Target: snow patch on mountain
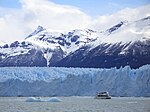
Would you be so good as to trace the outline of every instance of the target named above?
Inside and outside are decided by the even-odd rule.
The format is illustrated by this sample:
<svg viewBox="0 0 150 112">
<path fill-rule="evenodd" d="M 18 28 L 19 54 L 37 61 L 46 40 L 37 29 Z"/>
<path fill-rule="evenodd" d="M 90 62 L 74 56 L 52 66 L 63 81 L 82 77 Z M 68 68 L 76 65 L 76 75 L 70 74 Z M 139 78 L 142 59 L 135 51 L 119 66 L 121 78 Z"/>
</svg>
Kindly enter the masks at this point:
<svg viewBox="0 0 150 112">
<path fill-rule="evenodd" d="M 50 61 L 52 57 L 52 52 L 46 52 L 45 54 L 44 52 L 44 57 L 47 61 L 47 68 L 50 64 Z"/>
<path fill-rule="evenodd" d="M 141 19 L 137 21 L 131 22 L 126 22 L 128 21 L 121 22 L 118 24 L 110 28 L 105 32 L 101 35 L 99 35 L 97 40 L 91 43 L 90 43 L 92 47 L 91 49 L 95 48 L 95 47 L 101 43 L 113 44 L 121 42 L 123 44 L 131 42 L 133 43 L 139 41 L 143 42 L 144 41 L 150 39 L 150 18 L 148 15 L 148 17 Z"/>
<path fill-rule="evenodd" d="M 0 40 L 0 46 L 4 46 L 2 45 L 7 44 L 5 42 Z"/>
<path fill-rule="evenodd" d="M 28 53 L 28 49 L 25 49 L 21 47 L 16 47 L 18 48 L 8 48 L 2 49 L 1 48 L 0 53 L 4 53 L 2 54 L 6 56 L 4 57 L 14 56 L 22 54 L 24 54 Z"/>
</svg>

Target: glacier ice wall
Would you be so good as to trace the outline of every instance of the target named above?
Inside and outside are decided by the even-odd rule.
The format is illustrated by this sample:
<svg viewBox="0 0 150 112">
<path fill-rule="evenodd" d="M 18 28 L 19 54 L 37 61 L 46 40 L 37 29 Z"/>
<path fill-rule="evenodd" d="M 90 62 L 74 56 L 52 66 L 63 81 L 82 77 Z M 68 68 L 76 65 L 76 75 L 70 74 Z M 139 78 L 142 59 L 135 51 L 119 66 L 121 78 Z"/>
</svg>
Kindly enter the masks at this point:
<svg viewBox="0 0 150 112">
<path fill-rule="evenodd" d="M 83 68 L 72 68 L 42 67 L 4 67 L 0 68 L 0 96 L 75 96 L 94 95 L 99 91 L 107 91 L 113 96 L 150 96 L 150 65 L 146 65 L 144 66 L 143 66 L 138 69 L 132 69 L 128 66 L 119 69 L 115 68 L 107 69 Z"/>
</svg>

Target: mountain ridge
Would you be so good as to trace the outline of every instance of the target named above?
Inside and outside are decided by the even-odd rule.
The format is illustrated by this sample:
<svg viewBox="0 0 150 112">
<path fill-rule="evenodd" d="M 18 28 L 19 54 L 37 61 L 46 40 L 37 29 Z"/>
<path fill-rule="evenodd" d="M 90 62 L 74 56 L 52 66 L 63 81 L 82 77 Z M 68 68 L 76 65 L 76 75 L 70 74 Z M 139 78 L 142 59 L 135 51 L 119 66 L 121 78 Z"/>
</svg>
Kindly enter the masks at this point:
<svg viewBox="0 0 150 112">
<path fill-rule="evenodd" d="M 36 30 L 28 36 L 22 41 L 14 41 L 13 43 L 7 44 L 0 46 L 0 66 L 52 66 L 83 67 L 88 67 L 105 68 L 118 67 L 129 65 L 133 68 L 137 68 L 141 66 L 146 64 L 150 64 L 149 57 L 150 59 L 150 24 L 149 26 L 150 20 L 150 16 L 133 22 L 122 21 L 112 27 L 109 28 L 105 31 L 95 31 L 90 29 L 82 30 L 78 29 L 66 32 L 50 32 L 52 31 L 41 26 L 38 26 Z M 114 61 L 118 59 L 120 61 Z M 123 61 L 125 58 L 126 62 Z"/>
</svg>

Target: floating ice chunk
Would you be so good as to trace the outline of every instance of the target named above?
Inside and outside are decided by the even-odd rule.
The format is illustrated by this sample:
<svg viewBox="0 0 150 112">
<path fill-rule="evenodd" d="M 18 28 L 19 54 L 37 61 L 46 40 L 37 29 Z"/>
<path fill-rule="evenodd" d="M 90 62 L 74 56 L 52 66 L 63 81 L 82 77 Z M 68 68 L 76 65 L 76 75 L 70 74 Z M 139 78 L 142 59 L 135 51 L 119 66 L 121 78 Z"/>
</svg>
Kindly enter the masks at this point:
<svg viewBox="0 0 150 112">
<path fill-rule="evenodd" d="M 50 102 L 62 102 L 62 100 L 58 98 L 54 97 L 51 98 L 47 101 Z"/>
<path fill-rule="evenodd" d="M 39 97 L 35 98 L 37 97 L 30 97 L 25 101 L 28 102 L 61 102 L 62 100 L 58 98 L 54 97 L 51 98 L 47 100 L 43 100 Z"/>
<path fill-rule="evenodd" d="M 31 97 L 30 97 L 25 101 L 28 102 L 42 102 L 41 98 L 37 97 L 39 98 Z"/>
</svg>

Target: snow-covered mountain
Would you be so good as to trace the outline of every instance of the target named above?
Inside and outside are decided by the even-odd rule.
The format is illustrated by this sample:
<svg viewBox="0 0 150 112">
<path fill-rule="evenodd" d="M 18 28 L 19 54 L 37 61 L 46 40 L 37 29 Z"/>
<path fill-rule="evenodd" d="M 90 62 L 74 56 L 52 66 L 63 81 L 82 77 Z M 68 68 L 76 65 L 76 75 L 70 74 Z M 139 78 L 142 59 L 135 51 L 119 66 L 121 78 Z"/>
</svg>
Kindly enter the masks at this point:
<svg viewBox="0 0 150 112">
<path fill-rule="evenodd" d="M 70 54 L 57 63 L 57 66 L 74 67 L 93 67 L 108 68 L 115 67 L 119 68 L 122 66 L 130 65 L 132 69 L 133 68 L 137 68 L 143 65 L 148 64 L 150 63 L 150 17 L 148 17 L 137 21 L 131 22 L 124 21 L 108 29 L 100 35 L 99 36 L 95 41 L 82 47 L 71 54 Z"/>
<path fill-rule="evenodd" d="M 39 27 L 31 34 L 27 37 L 25 41 L 29 42 L 35 45 L 37 45 L 44 48 L 51 48 L 49 49 L 53 50 L 57 47 L 60 47 L 66 54 L 70 54 L 68 53 L 73 52 L 78 49 L 82 46 L 84 46 L 84 45 L 93 41 L 97 38 L 98 38 L 98 35 L 102 34 L 100 33 L 95 31 L 89 30 L 91 29 L 83 30 L 74 30 L 67 32 L 57 32 L 50 29 L 46 29 L 41 26 L 37 26 Z"/>
<path fill-rule="evenodd" d="M 1 67 L 0 70 L 0 96 L 76 96 L 94 95 L 99 91 L 107 91 L 113 96 L 145 96 L 149 97 L 150 95 L 150 65 L 147 65 L 143 66 L 138 69 L 132 69 L 128 66 L 118 69 L 114 68 L 108 69 L 103 69 L 97 68 L 99 69 L 91 68 L 73 68 L 41 67 Z"/>
<path fill-rule="evenodd" d="M 42 26 L 38 26 L 38 28 L 32 33 L 22 41 L 16 41 L 12 43 L 8 44 L 0 45 L 0 66 L 56 66 L 79 67 L 100 67 L 105 68 L 118 67 L 129 65 L 133 68 L 137 68 L 141 66 L 146 64 L 150 64 L 150 23 L 150 17 L 147 17 L 140 20 L 135 21 L 131 22 L 126 21 L 122 21 L 110 28 L 106 30 L 98 31 L 94 31 L 89 29 L 81 30 L 78 29 L 66 32 L 57 31 L 57 32 L 50 29 L 43 28 Z"/>
</svg>

